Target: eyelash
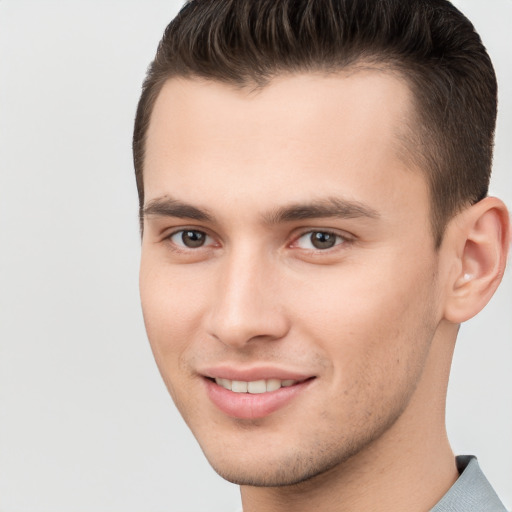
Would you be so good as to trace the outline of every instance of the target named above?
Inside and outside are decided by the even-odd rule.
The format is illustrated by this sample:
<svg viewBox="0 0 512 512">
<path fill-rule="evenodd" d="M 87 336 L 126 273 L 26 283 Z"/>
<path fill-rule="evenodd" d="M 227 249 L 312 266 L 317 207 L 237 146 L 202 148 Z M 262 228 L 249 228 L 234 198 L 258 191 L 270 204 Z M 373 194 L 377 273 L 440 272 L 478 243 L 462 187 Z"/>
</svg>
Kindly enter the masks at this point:
<svg viewBox="0 0 512 512">
<path fill-rule="evenodd" d="M 294 237 L 293 241 L 287 245 L 287 247 L 294 248 L 305 251 L 317 253 L 330 253 L 338 248 L 347 244 L 353 241 L 351 237 L 344 234 L 343 235 L 334 231 L 326 229 L 311 229 L 301 232 L 298 236 Z M 207 242 L 214 239 L 204 230 L 189 228 L 191 229 L 185 228 L 171 232 L 164 240 L 170 242 L 173 250 L 180 253 L 186 253 L 193 252 L 199 249 L 211 249 L 212 245 Z M 334 237 L 334 245 L 322 248 L 316 247 L 304 248 L 299 246 L 299 241 L 303 238 L 309 235 L 310 239 L 315 234 L 321 235 L 328 237 Z M 197 247 L 189 247 L 184 244 L 178 243 L 172 239 L 180 234 L 182 241 L 185 232 L 198 234 L 205 237 L 205 242 Z"/>
</svg>

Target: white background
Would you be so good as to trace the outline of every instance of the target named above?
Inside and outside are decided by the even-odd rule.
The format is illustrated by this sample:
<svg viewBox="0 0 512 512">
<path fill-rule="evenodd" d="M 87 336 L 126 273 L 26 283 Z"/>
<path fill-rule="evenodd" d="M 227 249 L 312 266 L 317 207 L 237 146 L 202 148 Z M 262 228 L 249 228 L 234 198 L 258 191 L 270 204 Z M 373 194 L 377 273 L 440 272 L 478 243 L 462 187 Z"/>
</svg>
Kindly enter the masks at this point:
<svg viewBox="0 0 512 512">
<path fill-rule="evenodd" d="M 140 311 L 137 284 L 139 248 L 136 193 L 131 158 L 131 135 L 134 113 L 144 73 L 163 30 L 180 6 L 180 2 L 157 0 L 92 1 L 0 0 L 0 512 L 157 512 L 228 512 L 238 507 L 238 489 L 222 480 L 211 470 L 166 394 L 147 344 Z M 455 452 L 475 454 L 507 506 L 512 508 L 512 270 L 508 271 L 500 291 L 482 315 L 463 326 L 456 352 L 448 404 L 448 427 Z M 492 192 L 512 204 L 512 0 L 460 0 L 456 4 L 473 20 L 493 57 L 500 83 L 500 111 Z"/>
</svg>

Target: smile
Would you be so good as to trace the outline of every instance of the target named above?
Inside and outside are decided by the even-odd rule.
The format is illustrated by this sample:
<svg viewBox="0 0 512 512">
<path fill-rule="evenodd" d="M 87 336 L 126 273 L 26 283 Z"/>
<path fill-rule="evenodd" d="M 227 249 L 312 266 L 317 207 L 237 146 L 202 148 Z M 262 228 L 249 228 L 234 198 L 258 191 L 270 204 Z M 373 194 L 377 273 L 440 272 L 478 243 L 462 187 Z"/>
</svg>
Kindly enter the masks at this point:
<svg viewBox="0 0 512 512">
<path fill-rule="evenodd" d="M 260 394 L 268 392 L 276 391 L 283 387 L 291 387 L 299 381 L 289 379 L 285 380 L 281 380 L 275 378 L 250 381 L 232 380 L 224 378 L 216 378 L 215 380 L 216 384 L 230 391 L 237 393 L 241 393 Z"/>
</svg>

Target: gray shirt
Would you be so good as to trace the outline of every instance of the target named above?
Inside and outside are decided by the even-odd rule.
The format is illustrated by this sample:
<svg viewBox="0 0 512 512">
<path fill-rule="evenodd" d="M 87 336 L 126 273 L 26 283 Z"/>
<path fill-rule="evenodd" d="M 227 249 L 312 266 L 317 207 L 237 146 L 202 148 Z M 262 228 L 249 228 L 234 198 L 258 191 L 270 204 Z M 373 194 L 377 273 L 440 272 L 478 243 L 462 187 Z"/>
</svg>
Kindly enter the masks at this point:
<svg viewBox="0 0 512 512">
<path fill-rule="evenodd" d="M 479 467 L 476 457 L 472 456 L 458 456 L 456 459 L 457 465 L 460 475 L 458 479 L 446 494 L 430 512 L 507 512 L 504 506 Z"/>
</svg>

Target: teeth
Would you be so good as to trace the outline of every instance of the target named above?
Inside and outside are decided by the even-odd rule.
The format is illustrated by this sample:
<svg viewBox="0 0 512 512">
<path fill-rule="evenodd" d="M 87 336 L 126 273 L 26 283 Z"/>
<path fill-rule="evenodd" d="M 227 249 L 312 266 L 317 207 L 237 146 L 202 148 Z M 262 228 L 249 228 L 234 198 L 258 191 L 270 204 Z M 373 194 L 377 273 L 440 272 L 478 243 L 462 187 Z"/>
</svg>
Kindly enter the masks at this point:
<svg viewBox="0 0 512 512">
<path fill-rule="evenodd" d="M 218 379 L 221 381 L 220 385 L 225 388 L 229 390 L 233 389 L 232 388 L 232 381 L 231 381 L 227 379 Z"/>
<path fill-rule="evenodd" d="M 247 390 L 248 392 L 253 394 L 264 393 L 266 392 L 266 381 L 264 380 L 261 380 L 257 381 L 252 381 L 247 383 Z"/>
<path fill-rule="evenodd" d="M 272 391 L 276 391 L 282 387 L 288 387 L 293 385 L 299 381 L 289 380 L 272 379 L 253 381 L 248 382 L 244 381 L 231 380 L 222 378 L 216 378 L 215 380 L 218 385 L 226 389 L 239 393 L 244 393 L 259 394 Z"/>
<path fill-rule="evenodd" d="M 281 381 L 278 379 L 270 379 L 266 381 L 266 390 L 269 391 L 274 391 L 280 389 L 281 385 Z"/>
<path fill-rule="evenodd" d="M 248 382 L 243 381 L 239 381 L 233 380 L 232 382 L 232 386 L 231 390 L 238 393 L 246 393 L 248 390 Z"/>
</svg>

